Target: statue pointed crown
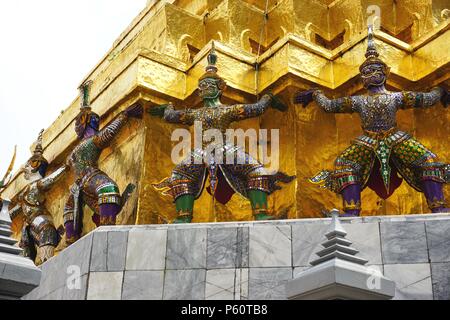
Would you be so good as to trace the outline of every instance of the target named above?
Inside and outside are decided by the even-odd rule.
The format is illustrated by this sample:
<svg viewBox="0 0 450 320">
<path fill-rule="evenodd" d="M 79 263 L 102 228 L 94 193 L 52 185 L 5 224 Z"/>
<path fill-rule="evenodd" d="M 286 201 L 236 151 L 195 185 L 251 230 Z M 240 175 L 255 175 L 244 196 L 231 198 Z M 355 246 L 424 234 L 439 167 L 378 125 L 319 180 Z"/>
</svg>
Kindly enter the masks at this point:
<svg viewBox="0 0 450 320">
<path fill-rule="evenodd" d="M 30 162 L 32 167 L 37 169 L 37 168 L 41 166 L 41 164 L 48 164 L 48 162 L 44 156 L 43 155 L 43 148 L 42 144 L 44 128 L 39 133 L 38 137 L 36 141 L 35 146 L 33 153 L 34 154 L 30 157 L 29 162 Z"/>
<path fill-rule="evenodd" d="M 387 73 L 389 68 L 388 67 L 379 57 L 379 53 L 377 51 L 374 39 L 373 29 L 373 25 L 369 25 L 368 28 L 368 40 L 367 47 L 365 55 L 366 59 L 361 65 L 359 69 L 360 73 L 366 66 L 371 65 L 381 65 L 386 73 Z"/>
<path fill-rule="evenodd" d="M 80 85 L 79 89 L 80 93 L 80 109 L 81 111 L 85 111 L 85 110 L 89 111 L 91 110 L 90 103 L 90 94 L 92 82 L 93 81 L 89 80 Z"/>
<path fill-rule="evenodd" d="M 79 87 L 80 95 L 80 112 L 77 116 L 75 126 L 75 130 L 78 136 L 78 137 L 82 137 L 83 134 L 87 126 L 90 122 L 92 117 L 99 119 L 99 115 L 92 111 L 90 104 L 90 94 L 92 82 L 91 80 L 85 82 Z"/>
<path fill-rule="evenodd" d="M 207 57 L 208 64 L 205 69 L 206 72 L 200 77 L 199 82 L 203 80 L 203 79 L 210 78 L 219 80 L 224 81 L 217 73 L 218 69 L 216 65 L 217 61 L 217 56 L 216 54 L 214 41 L 212 41 L 211 49 Z"/>
<path fill-rule="evenodd" d="M 44 129 L 42 129 L 39 133 L 38 138 L 36 142 L 36 145 L 34 151 L 34 155 L 39 156 L 39 155 L 41 156 L 43 155 L 43 151 L 42 142 Z"/>
</svg>

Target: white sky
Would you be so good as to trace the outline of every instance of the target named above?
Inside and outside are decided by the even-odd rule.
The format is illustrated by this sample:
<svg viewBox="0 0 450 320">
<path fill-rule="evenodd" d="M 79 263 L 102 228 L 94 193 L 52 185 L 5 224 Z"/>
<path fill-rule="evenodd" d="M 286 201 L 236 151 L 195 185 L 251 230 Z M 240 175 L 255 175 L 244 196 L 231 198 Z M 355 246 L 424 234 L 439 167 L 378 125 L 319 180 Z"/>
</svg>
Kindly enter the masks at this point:
<svg viewBox="0 0 450 320">
<path fill-rule="evenodd" d="M 113 43 L 145 6 L 147 0 L 0 0 L 0 180 L 6 170 L 15 144 L 18 150 L 15 170 L 31 156 L 29 147 L 36 139 L 40 129 L 48 127 L 57 117 L 77 96 L 77 87 L 90 70 L 95 66 L 111 47 Z"/>
</svg>

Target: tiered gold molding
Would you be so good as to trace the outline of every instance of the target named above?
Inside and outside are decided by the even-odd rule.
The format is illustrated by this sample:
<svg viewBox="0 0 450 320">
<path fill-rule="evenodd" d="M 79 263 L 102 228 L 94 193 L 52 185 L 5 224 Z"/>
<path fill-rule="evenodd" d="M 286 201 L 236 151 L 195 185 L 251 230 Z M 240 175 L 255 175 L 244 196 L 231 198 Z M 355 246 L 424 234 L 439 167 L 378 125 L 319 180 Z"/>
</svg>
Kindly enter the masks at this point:
<svg viewBox="0 0 450 320">
<path fill-rule="evenodd" d="M 331 97 L 358 93 L 362 88 L 358 78 L 358 68 L 364 58 L 368 1 L 269 0 L 266 24 L 264 18 L 265 1 L 247 0 L 182 0 L 176 1 L 149 1 L 148 5 L 114 44 L 112 48 L 84 80 L 93 80 L 92 95 L 92 108 L 101 115 L 103 123 L 107 123 L 119 112 L 138 99 L 149 105 L 173 102 L 176 107 L 197 106 L 200 102 L 196 95 L 197 80 L 203 72 L 211 41 L 216 41 L 219 74 L 228 82 L 224 100 L 229 103 L 251 102 L 268 90 L 278 93 L 289 105 L 289 111 L 283 114 L 271 110 L 260 119 L 248 120 L 238 125 L 244 128 L 280 128 L 281 154 L 281 169 L 298 177 L 297 181 L 271 196 L 269 205 L 280 216 L 289 218 L 320 216 L 322 209 L 340 206 L 340 200 L 333 194 L 308 184 L 306 179 L 320 169 L 332 166 L 334 159 L 360 131 L 357 116 L 324 114 L 314 104 L 305 109 L 291 104 L 295 91 L 320 85 Z M 370 1 L 381 8 L 381 28 L 375 34 L 381 58 L 391 66 L 391 75 L 388 84 L 391 90 L 424 90 L 436 85 L 449 85 L 449 20 L 444 1 L 396 1 Z M 135 182 L 139 187 L 119 223 L 153 223 L 173 219 L 175 212 L 169 199 L 161 197 L 149 184 L 169 175 L 173 165 L 170 159 L 170 134 L 175 127 L 147 115 L 142 123 L 133 122 L 119 138 L 117 144 L 103 154 L 100 167 L 117 180 L 122 190 L 128 182 Z M 446 144 L 450 131 L 448 124 L 449 112 L 438 106 L 431 110 L 406 111 L 399 114 L 400 127 L 416 135 L 446 161 L 450 161 L 450 150 Z M 80 104 L 77 98 L 44 133 L 45 156 L 51 163 L 50 171 L 60 165 L 76 142 L 73 126 Z M 427 212 L 425 199 L 404 184 L 388 201 L 380 201 L 372 191 L 365 191 L 363 197 L 364 214 L 415 213 Z M 210 196 L 205 193 L 196 204 L 194 221 L 218 221 L 251 219 L 251 211 L 247 202 L 236 195 L 226 207 L 217 204 L 217 217 L 211 217 Z M 62 210 L 71 178 L 70 174 L 50 194 L 49 208 L 57 223 L 62 223 Z M 12 198 L 25 186 L 23 176 L 16 176 L 2 196 Z M 343 33 L 343 43 L 332 50 L 324 48 L 324 41 L 333 42 Z M 409 26 L 411 39 L 407 43 L 393 36 L 401 33 Z M 85 228 L 88 232 L 94 225 L 86 218 Z"/>
</svg>

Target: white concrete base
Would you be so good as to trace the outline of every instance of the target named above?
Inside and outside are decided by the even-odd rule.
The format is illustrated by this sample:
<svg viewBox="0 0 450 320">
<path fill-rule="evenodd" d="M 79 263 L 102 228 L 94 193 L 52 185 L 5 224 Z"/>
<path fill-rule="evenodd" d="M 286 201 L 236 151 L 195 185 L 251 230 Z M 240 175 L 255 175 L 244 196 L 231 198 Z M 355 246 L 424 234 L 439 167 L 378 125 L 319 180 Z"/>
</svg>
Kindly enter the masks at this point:
<svg viewBox="0 0 450 320">
<path fill-rule="evenodd" d="M 41 276 L 41 270 L 35 266 L 33 262 L 29 259 L 21 256 L 4 253 L 0 253 L 0 299 L 18 299 L 27 294 L 32 290 L 39 285 Z"/>
<path fill-rule="evenodd" d="M 382 275 L 380 271 L 374 268 L 367 267 L 335 258 L 324 263 L 306 270 L 297 275 L 295 279 L 289 281 L 286 286 L 286 293 L 289 300 L 317 300 L 340 299 L 377 300 L 391 299 L 395 294 L 395 283 Z"/>
</svg>

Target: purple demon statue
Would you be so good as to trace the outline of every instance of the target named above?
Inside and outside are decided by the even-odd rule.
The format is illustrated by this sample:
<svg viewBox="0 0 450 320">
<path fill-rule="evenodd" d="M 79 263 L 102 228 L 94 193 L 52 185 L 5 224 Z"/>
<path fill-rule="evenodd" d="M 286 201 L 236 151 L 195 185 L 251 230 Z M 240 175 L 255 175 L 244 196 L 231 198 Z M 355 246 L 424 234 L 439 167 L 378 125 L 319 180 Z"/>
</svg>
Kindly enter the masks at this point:
<svg viewBox="0 0 450 320">
<path fill-rule="evenodd" d="M 123 195 L 120 194 L 117 184 L 105 173 L 98 168 L 98 161 L 103 149 L 107 148 L 130 118 L 142 118 L 144 108 L 138 103 L 134 104 L 117 116 L 114 120 L 101 130 L 99 130 L 99 123 L 100 117 L 92 111 L 89 105 L 89 95 L 91 82 L 87 82 L 80 87 L 81 95 L 81 109 L 76 119 L 75 130 L 80 142 L 74 149 L 67 160 L 68 165 L 73 169 L 75 176 L 75 181 L 70 190 L 70 195 L 65 205 L 63 214 L 66 233 L 66 243 L 70 245 L 80 237 L 82 229 L 82 211 L 85 204 L 94 212 L 92 219 L 97 226 L 104 225 L 115 225 L 116 217 L 120 212 L 129 195 L 133 190 L 135 186 L 131 184 L 127 186 Z"/>
<path fill-rule="evenodd" d="M 389 73 L 389 67 L 380 59 L 374 43 L 372 27 L 369 27 L 366 59 L 360 67 L 360 73 L 364 86 L 369 92 L 365 95 L 346 97 L 332 100 L 327 98 L 320 90 L 315 89 L 302 92 L 296 96 L 295 103 L 302 103 L 305 108 L 313 99 L 325 112 L 336 113 L 359 113 L 364 133 L 355 139 L 351 145 L 335 160 L 335 171 L 323 170 L 309 181 L 343 195 L 344 216 L 359 216 L 361 209 L 361 191 L 366 187 L 373 189 L 380 197 L 385 199 L 389 197 L 401 183 L 403 179 L 416 190 L 425 194 L 431 212 L 448 212 L 443 193 L 443 184 L 450 180 L 450 166 L 437 161 L 436 155 L 407 133 L 397 129 L 396 116 L 397 111 L 401 109 L 430 107 L 441 101 L 445 108 L 450 100 L 447 90 L 437 87 L 427 93 L 406 91 L 402 92 L 391 92 L 385 89 L 386 79 Z"/>
</svg>

